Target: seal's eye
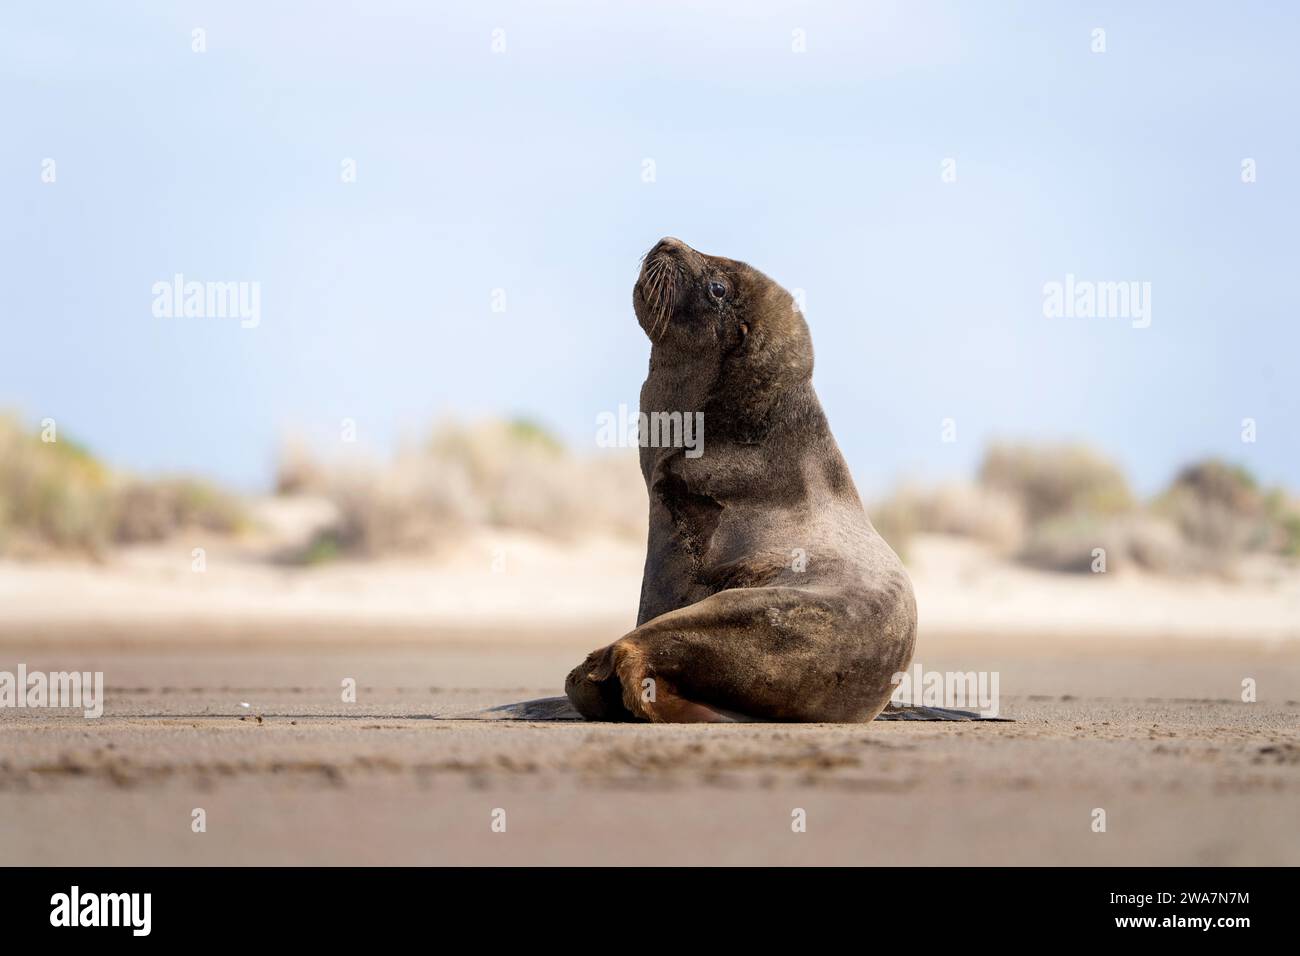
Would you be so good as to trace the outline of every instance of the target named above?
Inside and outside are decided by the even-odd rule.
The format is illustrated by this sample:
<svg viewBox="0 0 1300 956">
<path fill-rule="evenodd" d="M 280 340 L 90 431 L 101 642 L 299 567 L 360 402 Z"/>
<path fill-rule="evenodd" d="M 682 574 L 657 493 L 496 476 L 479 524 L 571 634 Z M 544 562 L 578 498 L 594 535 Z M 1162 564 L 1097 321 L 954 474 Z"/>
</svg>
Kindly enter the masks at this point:
<svg viewBox="0 0 1300 956">
<path fill-rule="evenodd" d="M 725 297 L 726 293 L 726 286 L 721 282 L 717 280 L 711 280 L 708 287 L 710 294 L 717 299 L 721 299 Z"/>
</svg>

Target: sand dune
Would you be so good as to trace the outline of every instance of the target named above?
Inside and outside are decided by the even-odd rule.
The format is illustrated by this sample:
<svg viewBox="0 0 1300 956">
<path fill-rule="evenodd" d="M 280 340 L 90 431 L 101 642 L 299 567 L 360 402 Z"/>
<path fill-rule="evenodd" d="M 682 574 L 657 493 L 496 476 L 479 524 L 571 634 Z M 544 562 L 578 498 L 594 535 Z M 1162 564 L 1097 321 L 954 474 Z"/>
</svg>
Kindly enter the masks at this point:
<svg viewBox="0 0 1300 956">
<path fill-rule="evenodd" d="M 118 550 L 105 565 L 82 562 L 0 563 L 0 631 L 20 635 L 26 627 L 52 633 L 73 625 L 80 631 L 96 623 L 139 625 L 293 623 L 298 626 L 451 627 L 497 633 L 510 625 L 530 625 L 532 631 L 596 620 L 615 628 L 633 625 L 644 553 L 636 543 L 616 539 L 591 539 L 567 545 L 529 534 L 484 531 L 462 541 L 454 552 L 432 558 L 332 563 L 308 568 L 277 563 L 274 548 L 221 539 L 205 542 L 205 570 L 194 571 L 191 541 Z M 1300 573 L 1258 575 L 1243 581 L 1157 577 L 1137 572 L 1073 575 L 1034 570 L 1012 563 L 969 539 L 920 535 L 908 555 L 924 634 L 1011 633 L 1049 638 L 1059 635 L 1187 636 L 1215 640 L 1255 639 L 1274 641 L 1300 640 Z"/>
</svg>

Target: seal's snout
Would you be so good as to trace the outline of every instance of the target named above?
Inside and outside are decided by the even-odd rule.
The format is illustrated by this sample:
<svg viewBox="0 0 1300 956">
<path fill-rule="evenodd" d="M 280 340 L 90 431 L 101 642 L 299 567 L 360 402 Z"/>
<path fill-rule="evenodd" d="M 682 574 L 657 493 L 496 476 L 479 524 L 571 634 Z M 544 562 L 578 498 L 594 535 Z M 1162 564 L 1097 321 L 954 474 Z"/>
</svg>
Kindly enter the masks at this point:
<svg viewBox="0 0 1300 956">
<path fill-rule="evenodd" d="M 689 246 L 677 238 L 671 236 L 662 238 L 652 249 L 648 255 L 648 259 L 663 255 L 679 255 L 689 252 L 693 252 Z"/>
<path fill-rule="evenodd" d="M 673 237 L 664 237 L 645 255 L 634 291 L 634 298 L 638 319 L 652 340 L 657 340 L 666 332 L 679 300 L 685 278 L 694 269 L 694 261 L 700 257 L 688 245 Z"/>
</svg>

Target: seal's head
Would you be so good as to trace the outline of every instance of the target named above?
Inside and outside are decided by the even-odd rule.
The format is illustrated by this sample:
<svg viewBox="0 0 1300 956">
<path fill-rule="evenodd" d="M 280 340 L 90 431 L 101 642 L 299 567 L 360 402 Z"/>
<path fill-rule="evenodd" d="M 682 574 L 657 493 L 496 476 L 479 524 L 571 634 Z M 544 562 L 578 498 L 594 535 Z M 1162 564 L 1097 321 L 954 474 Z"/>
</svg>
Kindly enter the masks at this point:
<svg viewBox="0 0 1300 956">
<path fill-rule="evenodd" d="M 639 323 L 652 342 L 655 361 L 717 363 L 720 378 L 730 371 L 746 370 L 750 379 L 757 373 L 774 385 L 809 380 L 812 370 L 812 347 L 807 325 L 792 296 L 775 281 L 743 262 L 701 253 L 674 237 L 663 238 L 647 253 L 633 291 L 633 305 Z"/>
</svg>

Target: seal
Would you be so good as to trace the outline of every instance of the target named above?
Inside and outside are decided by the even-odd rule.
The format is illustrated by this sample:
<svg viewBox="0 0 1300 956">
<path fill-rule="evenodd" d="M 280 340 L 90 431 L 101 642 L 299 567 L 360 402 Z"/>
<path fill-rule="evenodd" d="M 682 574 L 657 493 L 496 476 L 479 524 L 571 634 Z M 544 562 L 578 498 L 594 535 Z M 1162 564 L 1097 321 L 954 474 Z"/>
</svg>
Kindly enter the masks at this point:
<svg viewBox="0 0 1300 956">
<path fill-rule="evenodd" d="M 575 709 L 588 720 L 683 722 L 736 720 L 858 722 L 875 719 L 890 701 L 894 675 L 908 669 L 915 643 L 917 607 L 904 565 L 870 523 L 812 385 L 813 349 L 807 322 L 788 291 L 744 262 L 701 253 L 675 238 L 664 238 L 646 254 L 632 292 L 635 316 L 651 342 L 649 372 L 640 395 L 641 421 L 671 422 L 702 414 L 703 441 L 693 450 L 662 441 L 641 441 L 640 462 L 649 497 L 649 535 L 636 629 L 593 653 L 567 677 L 564 691 Z"/>
</svg>

